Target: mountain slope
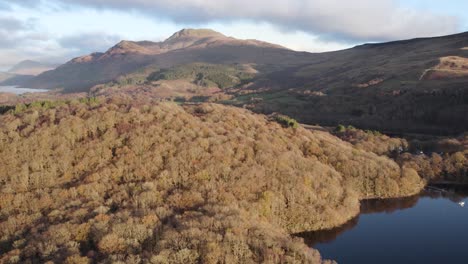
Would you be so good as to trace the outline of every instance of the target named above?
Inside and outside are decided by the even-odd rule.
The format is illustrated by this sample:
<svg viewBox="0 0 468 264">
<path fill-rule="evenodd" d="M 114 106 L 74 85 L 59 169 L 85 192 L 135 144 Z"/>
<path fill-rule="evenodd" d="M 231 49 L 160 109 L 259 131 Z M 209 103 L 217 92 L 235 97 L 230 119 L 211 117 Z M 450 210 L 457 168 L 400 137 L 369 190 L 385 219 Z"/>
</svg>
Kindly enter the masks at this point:
<svg viewBox="0 0 468 264">
<path fill-rule="evenodd" d="M 22 84 L 24 84 L 33 78 L 35 77 L 32 75 L 24 75 L 12 74 L 4 80 L 2 81 L 0 81 L 0 85 L 3 86 L 25 86 Z"/>
<path fill-rule="evenodd" d="M 31 80 L 34 76 L 32 75 L 24 75 L 7 72 L 0 72 L 0 86 L 21 86 L 27 81 Z"/>
<path fill-rule="evenodd" d="M 0 72 L 0 82 L 6 81 L 7 80 L 15 76 L 15 75 L 10 73 L 4 72 Z"/>
<path fill-rule="evenodd" d="M 251 98 L 259 98 L 263 100 L 252 106 L 255 110 L 268 113 L 278 111 L 291 115 L 307 123 L 318 123 L 326 125 L 349 124 L 366 128 L 384 130 L 394 132 L 455 133 L 459 133 L 468 130 L 468 66 L 468 50 L 463 47 L 468 47 L 468 32 L 444 37 L 417 39 L 386 43 L 361 45 L 351 49 L 314 55 L 314 60 L 304 65 L 284 68 L 267 75 L 253 87 L 249 87 L 253 94 L 239 98 L 240 104 L 250 104 Z M 259 92 L 261 88 L 269 87 L 268 91 Z"/>
<path fill-rule="evenodd" d="M 163 68 L 195 62 L 220 63 L 260 63 L 264 64 L 268 63 L 304 61 L 300 54 L 276 45 L 254 40 L 238 40 L 210 30 L 189 30 L 185 29 L 175 34 L 163 42 L 154 42 L 144 41 L 138 42 L 122 41 L 104 53 L 96 53 L 75 59 L 59 67 L 55 70 L 41 74 L 29 82 L 28 86 L 36 88 L 63 88 L 67 91 L 86 91 L 94 85 L 107 82 L 114 79 L 120 75 L 133 71 L 150 64 Z"/>
</svg>

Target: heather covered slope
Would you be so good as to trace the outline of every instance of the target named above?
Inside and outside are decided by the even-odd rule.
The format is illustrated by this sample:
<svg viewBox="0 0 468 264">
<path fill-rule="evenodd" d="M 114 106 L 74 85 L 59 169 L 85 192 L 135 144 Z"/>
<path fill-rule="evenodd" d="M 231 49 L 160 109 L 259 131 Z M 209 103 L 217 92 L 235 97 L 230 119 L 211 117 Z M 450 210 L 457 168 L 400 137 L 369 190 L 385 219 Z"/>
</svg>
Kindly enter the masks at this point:
<svg viewBox="0 0 468 264">
<path fill-rule="evenodd" d="M 271 87 L 268 91 L 257 92 L 255 88 L 249 87 L 250 95 L 238 97 L 241 103 L 249 104 L 252 97 L 263 99 L 252 107 L 258 111 L 267 113 L 277 111 L 293 116 L 305 123 L 319 123 L 323 125 L 352 124 L 357 127 L 395 132 L 415 132 L 439 134 L 457 134 L 468 130 L 468 73 L 468 50 L 464 49 L 468 44 L 468 33 L 434 38 L 426 38 L 376 44 L 366 44 L 347 50 L 313 55 L 315 59 L 305 65 L 289 67 L 273 72 L 256 83 L 257 88 Z"/>
<path fill-rule="evenodd" d="M 121 261 L 134 264 L 141 260 L 156 263 L 215 263 L 219 261 L 237 263 L 280 262 L 320 263 L 321 259 L 317 251 L 308 248 L 300 239 L 293 238 L 288 234 L 334 227 L 354 217 L 359 211 L 359 199 L 369 197 L 390 197 L 410 195 L 419 192 L 422 182 L 414 170 L 401 168 L 391 160 L 356 148 L 325 132 L 313 132 L 300 128 L 285 128 L 261 115 L 255 115 L 246 110 L 212 104 L 184 106 L 167 103 L 157 104 L 133 103 L 113 99 L 103 104 L 95 101 L 34 103 L 28 107 L 19 106 L 0 117 L 0 178 L 2 185 L 0 192 L 0 249 L 2 261 L 53 261 L 58 262 Z"/>
</svg>

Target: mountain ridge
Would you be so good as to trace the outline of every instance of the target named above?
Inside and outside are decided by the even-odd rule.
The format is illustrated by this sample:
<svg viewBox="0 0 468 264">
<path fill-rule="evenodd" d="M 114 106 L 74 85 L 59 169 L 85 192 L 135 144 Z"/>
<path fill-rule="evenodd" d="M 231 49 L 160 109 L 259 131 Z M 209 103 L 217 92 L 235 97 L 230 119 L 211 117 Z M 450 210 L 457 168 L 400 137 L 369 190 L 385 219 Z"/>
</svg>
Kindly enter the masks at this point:
<svg viewBox="0 0 468 264">
<path fill-rule="evenodd" d="M 121 41 L 103 53 L 95 53 L 75 58 L 59 67 L 55 71 L 46 72 L 29 81 L 26 86 L 36 88 L 63 88 L 68 91 L 87 91 L 94 85 L 107 82 L 121 75 L 154 63 L 163 68 L 194 62 L 221 63 L 237 63 L 262 62 L 274 63 L 278 61 L 295 61 L 294 52 L 278 45 L 255 40 L 241 40 L 225 36 L 214 31 L 183 29 L 162 42 L 140 41 Z M 279 58 L 268 58 L 268 54 Z"/>
<path fill-rule="evenodd" d="M 287 49 L 287 48 L 274 44 L 252 39 L 241 40 L 226 36 L 220 33 L 210 29 L 182 29 L 163 41 L 158 42 L 148 41 L 149 40 L 137 41 L 123 40 L 118 43 L 103 53 L 94 53 L 73 59 L 74 60 L 79 60 L 90 56 L 94 57 L 99 56 L 95 59 L 100 59 L 110 57 L 113 55 L 119 55 L 132 53 L 136 54 L 155 55 L 165 53 L 179 49 L 194 48 L 203 48 L 209 46 L 214 46 L 226 44 L 239 45 L 245 45 L 262 46 L 272 48 Z"/>
</svg>

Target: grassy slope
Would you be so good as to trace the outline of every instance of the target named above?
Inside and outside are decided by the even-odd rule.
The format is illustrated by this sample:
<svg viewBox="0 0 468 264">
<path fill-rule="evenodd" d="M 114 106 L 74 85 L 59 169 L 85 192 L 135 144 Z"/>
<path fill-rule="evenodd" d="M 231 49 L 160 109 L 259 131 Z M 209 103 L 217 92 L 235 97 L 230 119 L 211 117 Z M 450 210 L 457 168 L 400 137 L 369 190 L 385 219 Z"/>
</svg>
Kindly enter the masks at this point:
<svg viewBox="0 0 468 264">
<path fill-rule="evenodd" d="M 242 84 L 251 81 L 255 75 L 251 73 L 246 72 L 245 67 L 241 65 L 219 65 L 211 64 L 195 63 L 161 70 L 150 74 L 147 79 L 150 81 L 173 80 L 186 80 L 195 84 L 206 87 L 214 86 L 222 89 L 231 88 Z"/>
<path fill-rule="evenodd" d="M 177 101 L 200 101 L 225 99 L 230 97 L 224 92 L 229 88 L 238 87 L 252 81 L 257 72 L 249 65 L 234 64 L 230 65 L 226 65 L 202 63 L 194 63 L 165 69 L 160 69 L 155 65 L 150 65 L 128 74 L 123 75 L 112 81 L 103 85 L 98 85 L 91 90 L 92 96 L 114 96 L 118 94 L 136 97 L 158 98 L 165 99 L 173 99 Z"/>
<path fill-rule="evenodd" d="M 160 69 L 156 64 L 147 66 L 130 73 L 120 76 L 114 80 L 104 85 L 110 87 L 115 86 L 138 85 L 149 84 L 160 81 L 171 81 L 175 80 L 186 81 L 202 87 L 216 87 L 221 89 L 230 88 L 237 86 L 252 80 L 255 75 L 252 68 L 247 65 L 241 65 L 237 64 L 229 65 L 202 63 L 194 63 L 192 64 L 187 64 L 164 69 Z"/>
</svg>

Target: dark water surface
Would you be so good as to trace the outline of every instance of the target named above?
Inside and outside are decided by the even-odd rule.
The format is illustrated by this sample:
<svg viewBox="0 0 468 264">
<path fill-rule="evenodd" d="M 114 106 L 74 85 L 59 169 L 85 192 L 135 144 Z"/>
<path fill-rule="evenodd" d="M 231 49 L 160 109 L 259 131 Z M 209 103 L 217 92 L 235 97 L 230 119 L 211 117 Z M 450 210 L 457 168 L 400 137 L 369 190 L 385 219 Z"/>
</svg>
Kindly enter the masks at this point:
<svg viewBox="0 0 468 264">
<path fill-rule="evenodd" d="M 354 219 L 343 226 L 332 230 L 299 234 L 312 247 L 318 249 L 324 258 L 333 259 L 340 263 L 370 263 L 374 264 L 399 263 L 468 263 L 468 190 L 459 188 L 450 192 L 441 192 L 428 189 L 419 196 L 401 199 L 377 200 L 371 200 L 363 201 L 361 205 L 361 213 L 359 217 Z"/>
</svg>

